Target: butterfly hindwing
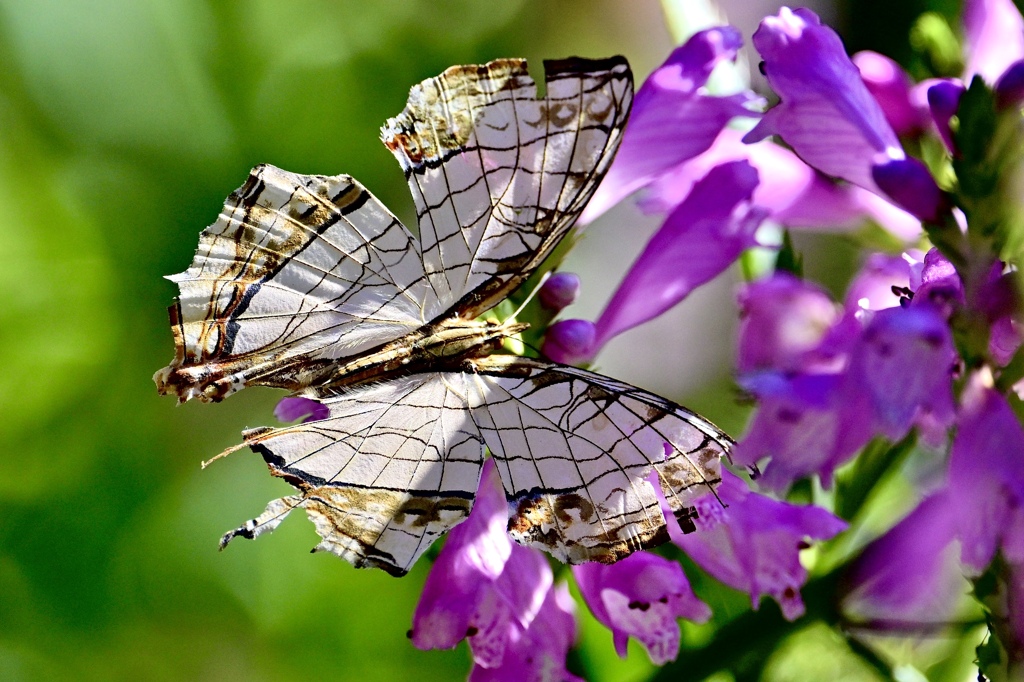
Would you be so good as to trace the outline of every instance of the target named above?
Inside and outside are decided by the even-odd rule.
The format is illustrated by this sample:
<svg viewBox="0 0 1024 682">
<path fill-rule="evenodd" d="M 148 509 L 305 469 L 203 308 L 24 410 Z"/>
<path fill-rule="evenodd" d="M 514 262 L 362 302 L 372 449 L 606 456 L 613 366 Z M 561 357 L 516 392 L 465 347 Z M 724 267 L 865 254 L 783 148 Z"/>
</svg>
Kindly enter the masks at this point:
<svg viewBox="0 0 1024 682">
<path fill-rule="evenodd" d="M 546 62 L 546 95 L 539 98 L 524 59 L 497 60 L 486 65 L 457 66 L 412 88 L 406 109 L 383 126 L 382 139 L 404 168 L 416 207 L 425 271 L 444 309 L 457 310 L 466 318 L 474 317 L 507 297 L 532 273 L 569 230 L 612 161 L 632 102 L 632 78 L 627 62 L 621 56 L 603 60 L 570 59 Z"/>
<path fill-rule="evenodd" d="M 199 247 L 189 270 L 169 278 L 178 284 L 181 293 L 171 310 L 176 352 L 174 362 L 154 377 L 161 392 L 177 395 L 182 402 L 194 397 L 216 401 L 246 385 L 258 384 L 300 389 L 317 367 L 405 335 L 422 324 L 424 306 L 431 305 L 416 241 L 404 226 L 360 184 L 348 176 L 306 176 L 265 165 L 255 168 L 244 185 L 228 197 L 217 221 L 201 233 Z"/>
</svg>

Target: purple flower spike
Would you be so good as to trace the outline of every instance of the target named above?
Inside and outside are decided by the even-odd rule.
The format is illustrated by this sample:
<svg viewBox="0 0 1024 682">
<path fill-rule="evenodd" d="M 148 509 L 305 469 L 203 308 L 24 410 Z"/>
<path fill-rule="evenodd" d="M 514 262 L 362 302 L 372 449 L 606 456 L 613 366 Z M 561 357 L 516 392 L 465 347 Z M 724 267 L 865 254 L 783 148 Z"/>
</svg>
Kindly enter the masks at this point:
<svg viewBox="0 0 1024 682">
<path fill-rule="evenodd" d="M 777 274 L 770 278 L 747 285 L 739 296 L 741 324 L 738 336 L 738 351 L 737 370 L 741 373 L 769 370 L 784 372 L 794 372 L 805 369 L 828 331 L 838 318 L 838 311 L 828 294 L 819 288 L 787 274 Z"/>
<path fill-rule="evenodd" d="M 941 80 L 927 88 L 927 99 L 933 121 L 939 135 L 950 152 L 955 154 L 955 147 L 950 126 L 950 121 L 959 108 L 960 99 L 965 90 L 964 85 L 958 81 L 948 80 Z"/>
<path fill-rule="evenodd" d="M 951 507 L 961 510 L 970 509 L 971 513 L 957 515 L 963 562 L 978 572 L 984 570 L 999 547 L 1010 560 L 1024 563 L 1024 440 L 1024 430 L 1005 398 L 990 387 L 991 376 L 979 371 L 971 377 L 962 397 L 962 411 L 959 417 L 957 434 L 952 447 L 949 471 L 950 484 L 948 491 Z"/>
<path fill-rule="evenodd" d="M 627 196 L 650 182 L 660 174 L 708 149 L 728 121 L 737 116 L 758 116 L 748 108 L 762 101 L 750 92 L 721 97 L 705 94 L 703 87 L 715 65 L 724 60 L 734 60 L 742 43 L 741 34 L 729 25 L 700 31 L 672 53 L 663 65 L 653 72 L 636 94 L 630 119 L 617 155 L 604 180 L 589 202 L 580 219 L 580 224 L 587 224 Z"/>
<path fill-rule="evenodd" d="M 515 645 L 534 624 L 549 594 L 553 579 L 546 560 L 539 552 L 513 544 L 506 531 L 508 510 L 502 486 L 493 459 L 485 462 L 476 498 L 469 518 L 450 531 L 445 545 L 431 569 L 415 612 L 410 636 L 414 645 L 421 649 L 451 648 L 464 638 L 468 639 L 476 665 L 491 668 L 502 665 L 509 647 Z"/>
<path fill-rule="evenodd" d="M 724 271 L 746 249 L 755 245 L 754 233 L 767 212 L 752 205 L 751 196 L 758 183 L 758 172 L 744 160 L 716 166 L 696 184 L 686 199 L 672 212 L 635 262 L 596 323 L 597 333 L 593 354 L 612 337 L 659 315 L 679 302 L 694 289 Z"/>
<path fill-rule="evenodd" d="M 670 524 L 673 539 L 700 567 L 725 584 L 750 594 L 755 609 L 764 595 L 771 596 L 779 603 L 786 618 L 792 621 L 804 613 L 804 607 L 799 592 L 808 575 L 799 561 L 799 551 L 806 547 L 806 540 L 826 540 L 845 530 L 847 524 L 822 508 L 789 504 L 750 491 L 742 480 L 723 468 L 722 481 L 715 494 L 708 494 L 696 501 L 698 533 L 684 534 Z"/>
<path fill-rule="evenodd" d="M 704 622 L 712 615 L 709 607 L 695 597 L 679 564 L 654 554 L 638 552 L 612 565 L 589 563 L 573 567 L 573 572 L 582 594 L 595 617 L 612 631 L 616 650 L 620 657 L 626 658 L 628 638 L 632 635 L 644 645 L 652 662 L 660 666 L 677 657 L 680 641 L 680 633 L 677 619 L 681 617 L 697 622 Z"/>
<path fill-rule="evenodd" d="M 547 309 L 558 312 L 572 304 L 579 295 L 580 287 L 580 279 L 576 274 L 567 272 L 556 272 L 544 282 L 538 295 L 541 304 Z"/>
<path fill-rule="evenodd" d="M 831 29 L 821 24 L 819 17 L 807 9 L 792 10 L 783 7 L 778 16 L 765 18 L 753 37 L 754 44 L 764 59 L 763 69 L 769 82 L 782 101 L 766 113 L 757 126 L 746 135 L 745 141 L 756 141 L 777 133 L 807 163 L 829 175 L 841 178 L 876 192 L 870 168 L 888 159 L 903 159 L 905 155 L 879 104 L 867 89 L 857 68 L 849 58 L 838 35 Z"/>
<path fill-rule="evenodd" d="M 315 400 L 299 397 L 287 397 L 280 400 L 274 411 L 275 417 L 282 422 L 292 422 L 305 416 L 304 422 L 318 421 L 329 417 L 330 411 L 327 406 Z"/>
<path fill-rule="evenodd" d="M 943 194 L 925 165 L 914 157 L 899 159 L 892 159 L 871 168 L 872 177 L 879 188 L 897 204 L 919 219 L 925 221 L 936 222 L 945 208 L 946 202 Z"/>
<path fill-rule="evenodd" d="M 899 629 L 901 624 L 916 631 L 922 622 L 939 622 L 949 619 L 957 609 L 959 597 L 967 593 L 970 587 L 960 569 L 954 543 L 957 517 L 960 513 L 941 492 L 925 500 L 909 515 L 884 535 L 870 544 L 856 561 L 846 577 L 847 592 L 843 599 L 844 610 L 859 620 L 883 621 L 875 627 Z"/>
<path fill-rule="evenodd" d="M 1015 62 L 1000 76 L 994 87 L 997 103 L 1000 108 L 1008 108 L 1012 106 L 1019 106 L 1024 100 L 1024 59 Z"/>
<path fill-rule="evenodd" d="M 575 604 L 565 584 L 561 583 L 549 589 L 538 613 L 525 633 L 513 640 L 505 647 L 503 657 L 497 666 L 485 667 L 476 661 L 469 675 L 469 682 L 519 682 L 526 680 L 569 682 L 583 682 L 583 680 L 566 670 L 565 663 L 568 652 L 573 645 L 576 637 Z"/>
<path fill-rule="evenodd" d="M 912 103 L 911 96 L 913 84 L 906 72 L 892 59 L 874 51 L 863 51 L 853 55 L 852 60 L 858 69 L 866 87 L 881 107 L 887 121 L 898 135 L 912 135 L 921 131 L 925 123 L 920 110 Z"/>
<path fill-rule="evenodd" d="M 1012 0 L 965 0 L 963 17 L 967 62 L 963 79 L 968 82 L 976 73 L 990 84 L 994 83 L 1014 61 L 1024 58 L 1024 21 Z"/>
<path fill-rule="evenodd" d="M 596 352 L 595 341 L 597 332 L 594 323 L 579 319 L 568 319 L 556 322 L 548 328 L 541 351 L 545 356 L 554 361 L 564 364 L 573 364 L 590 359 Z"/>
<path fill-rule="evenodd" d="M 903 437 L 918 419 L 926 415 L 931 426 L 948 427 L 955 419 L 952 385 L 952 369 L 956 356 L 950 331 L 943 318 L 931 307 L 896 307 L 877 312 L 864 331 L 851 360 L 847 390 L 865 390 L 871 402 L 875 416 L 877 430 L 893 441 Z"/>
</svg>

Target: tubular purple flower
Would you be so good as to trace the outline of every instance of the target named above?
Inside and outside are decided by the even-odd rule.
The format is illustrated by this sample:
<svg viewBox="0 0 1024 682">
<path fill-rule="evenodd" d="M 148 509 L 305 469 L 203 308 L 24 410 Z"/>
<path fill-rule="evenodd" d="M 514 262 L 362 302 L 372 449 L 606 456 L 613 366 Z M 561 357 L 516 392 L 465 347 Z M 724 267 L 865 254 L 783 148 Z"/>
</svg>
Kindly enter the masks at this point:
<svg viewBox="0 0 1024 682">
<path fill-rule="evenodd" d="M 927 88 L 927 99 L 933 122 L 946 147 L 951 153 L 955 153 L 955 147 L 950 126 L 950 121 L 959 108 L 960 99 L 966 89 L 961 82 L 952 80 L 939 80 Z"/>
<path fill-rule="evenodd" d="M 697 622 L 705 622 L 711 615 L 710 608 L 694 595 L 679 564 L 659 556 L 645 552 L 638 552 L 612 565 L 590 563 L 572 567 L 581 593 L 597 620 L 612 630 L 615 647 L 620 657 L 626 658 L 628 640 L 631 635 L 642 643 L 654 665 L 661 665 L 677 657 L 680 641 L 680 633 L 677 619 L 681 617 Z"/>
<path fill-rule="evenodd" d="M 547 279 L 541 287 L 538 297 L 542 305 L 549 310 L 558 312 L 572 304 L 579 295 L 580 287 L 580 279 L 576 274 L 568 272 L 556 272 Z"/>
<path fill-rule="evenodd" d="M 303 417 L 305 422 L 321 420 L 327 418 L 330 412 L 327 406 L 317 401 L 300 397 L 287 397 L 280 400 L 274 410 L 275 417 L 282 422 L 292 422 Z"/>
<path fill-rule="evenodd" d="M 799 591 L 808 576 L 799 559 L 799 551 L 806 547 L 808 540 L 826 540 L 845 530 L 847 524 L 822 508 L 811 506 L 801 506 L 778 501 L 749 490 L 744 482 L 726 470 L 722 471 L 723 480 L 715 495 L 709 493 L 697 501 L 697 533 L 683 534 L 675 524 L 669 524 L 673 542 L 685 551 L 700 567 L 725 584 L 750 594 L 753 606 L 757 608 L 762 597 L 768 595 L 777 600 L 786 619 L 794 620 L 804 613 L 804 607 Z"/>
<path fill-rule="evenodd" d="M 533 681 L 584 682 L 581 678 L 569 673 L 565 666 L 566 657 L 576 638 L 575 605 L 564 582 L 548 590 L 537 614 L 523 634 L 510 640 L 499 663 L 487 668 L 477 661 L 469 674 L 469 682 L 521 682 L 525 680 Z"/>
<path fill-rule="evenodd" d="M 630 119 L 617 155 L 607 175 L 589 202 L 579 220 L 580 224 L 587 224 L 627 196 L 650 182 L 661 173 L 707 149 L 730 119 L 739 116 L 757 116 L 750 108 L 762 101 L 749 91 L 719 98 L 705 93 L 703 87 L 715 65 L 724 60 L 734 60 L 743 41 L 740 33 L 729 25 L 700 31 L 673 51 L 665 63 L 653 72 L 636 94 Z"/>
<path fill-rule="evenodd" d="M 871 175 L 871 167 L 890 159 L 903 159 L 905 155 L 879 104 L 867 89 L 857 68 L 849 58 L 838 35 L 809 10 L 803 8 L 795 10 L 783 7 L 778 16 L 765 18 L 753 37 L 754 44 L 764 60 L 763 69 L 768 81 L 781 99 L 745 137 L 744 141 L 757 141 L 776 133 L 808 164 L 831 176 L 841 178 L 873 191 L 878 191 Z"/>
<path fill-rule="evenodd" d="M 1014 61 L 1024 58 L 1024 21 L 1012 0 L 964 0 L 963 19 L 967 60 L 963 80 L 968 81 L 976 74 L 982 76 L 987 83 L 993 84 Z"/>
<path fill-rule="evenodd" d="M 594 324 L 590 321 L 578 319 L 569 319 L 556 322 L 548 328 L 541 351 L 545 356 L 554 361 L 564 364 L 574 364 L 590 359 L 596 352 L 595 341 L 597 332 Z"/>
<path fill-rule="evenodd" d="M 898 135 L 913 135 L 919 133 L 925 126 L 925 119 L 919 108 L 915 106 L 911 98 L 913 86 L 911 79 L 897 63 L 888 57 L 873 51 L 861 51 L 852 56 L 852 61 L 856 66 L 867 89 L 879 104 L 889 124 Z"/>
<path fill-rule="evenodd" d="M 898 205 L 922 221 L 936 222 L 946 207 L 946 201 L 943 194 L 925 165 L 915 158 L 908 158 L 888 160 L 871 168 L 872 177 L 878 187 Z"/>
<path fill-rule="evenodd" d="M 1005 398 L 991 387 L 991 376 L 985 369 L 970 376 L 962 397 L 957 434 L 953 443 L 949 468 L 949 499 L 953 508 L 972 511 L 957 516 L 959 538 L 961 542 L 963 562 L 975 571 L 983 572 L 999 548 L 1013 562 L 1024 563 L 1024 439 L 1024 430 Z"/>
<path fill-rule="evenodd" d="M 449 532 L 445 545 L 431 569 L 415 612 L 410 637 L 414 645 L 422 649 L 455 647 L 461 639 L 468 639 L 476 664 L 487 669 L 502 665 L 509 645 L 513 646 L 531 628 L 551 590 L 553 578 L 546 560 L 539 552 L 513 544 L 507 533 L 507 503 L 493 460 L 488 459 L 484 465 L 478 492 L 469 518 Z"/>
<path fill-rule="evenodd" d="M 738 336 L 737 371 L 741 373 L 769 370 L 792 372 L 805 370 L 813 360 L 810 356 L 816 351 L 830 328 L 838 319 L 838 310 L 828 294 L 817 287 L 790 275 L 777 273 L 772 277 L 746 285 L 738 297 L 741 321 Z"/>
<path fill-rule="evenodd" d="M 716 166 L 696 184 L 686 199 L 671 213 L 631 268 L 596 323 L 596 337 L 591 357 L 611 338 L 659 315 L 679 302 L 694 289 L 722 272 L 746 249 L 755 245 L 754 233 L 766 215 L 766 211 L 752 205 L 751 196 L 758 183 L 758 172 L 745 160 Z"/>
<path fill-rule="evenodd" d="M 958 605 L 958 599 L 971 589 L 961 572 L 954 543 L 957 517 L 960 513 L 941 492 L 924 500 L 905 518 L 885 534 L 868 545 L 851 567 L 844 579 L 843 609 L 848 615 L 860 621 L 883 621 L 873 625 L 873 629 L 919 629 L 922 624 L 938 623 L 951 618 Z"/>
<path fill-rule="evenodd" d="M 870 218 L 901 239 L 910 241 L 920 236 L 921 226 L 917 219 L 880 196 L 854 185 L 837 183 L 816 171 L 787 149 L 769 141 L 748 144 L 742 143 L 743 132 L 726 128 L 707 151 L 662 174 L 648 188 L 638 205 L 646 212 L 670 212 L 689 195 L 695 182 L 716 166 L 729 161 L 748 160 L 758 171 L 759 183 L 753 194 L 753 204 L 770 210 L 773 220 L 792 228 L 807 228 L 827 230 L 846 230 L 855 228 Z"/>
<path fill-rule="evenodd" d="M 911 268 L 906 258 L 878 253 L 873 253 L 867 259 L 864 265 L 849 286 L 845 301 L 845 307 L 848 311 L 867 310 L 881 310 L 901 305 L 901 301 L 905 300 L 901 294 L 895 293 L 894 289 L 909 292 Z"/>
</svg>

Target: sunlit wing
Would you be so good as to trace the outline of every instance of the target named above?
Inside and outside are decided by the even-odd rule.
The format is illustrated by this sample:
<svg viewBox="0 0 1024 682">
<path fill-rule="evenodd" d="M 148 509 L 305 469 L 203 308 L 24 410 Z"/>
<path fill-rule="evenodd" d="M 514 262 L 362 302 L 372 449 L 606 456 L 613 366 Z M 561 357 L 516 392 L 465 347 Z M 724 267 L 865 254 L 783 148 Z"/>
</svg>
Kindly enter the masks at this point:
<svg viewBox="0 0 1024 682">
<path fill-rule="evenodd" d="M 177 395 L 183 401 L 195 397 L 216 401 L 244 386 L 258 384 L 298 389 L 331 362 L 405 335 L 423 324 L 423 307 L 435 307 L 424 274 L 417 244 L 406 228 L 359 183 L 344 175 L 331 177 L 299 175 L 266 165 L 255 168 L 244 185 L 229 196 L 217 221 L 203 231 L 193 263 L 186 272 L 170 277 L 180 288 L 179 300 L 170 310 L 175 343 L 175 360 L 154 377 L 161 392 Z"/>
<path fill-rule="evenodd" d="M 495 460 L 512 507 L 509 531 L 518 542 L 545 550 L 565 562 L 601 561 L 608 564 L 640 549 L 657 545 L 669 539 L 657 497 L 646 476 L 655 469 L 665 497 L 684 531 L 693 531 L 695 497 L 712 491 L 720 480 L 719 461 L 733 441 L 714 425 L 686 409 L 630 385 L 586 371 L 515 356 L 491 356 L 478 361 L 471 407 L 475 423 Z"/>
<path fill-rule="evenodd" d="M 379 567 L 395 575 L 403 575 L 438 536 L 468 516 L 483 462 L 483 444 L 463 398 L 468 387 L 466 375 L 421 374 L 355 390 L 338 397 L 323 399 L 331 411 L 327 419 L 274 430 L 247 432 L 245 442 L 265 459 L 273 474 L 284 478 L 299 490 L 299 494 L 272 501 L 263 514 L 224 536 L 222 546 L 236 536 L 251 538 L 275 528 L 293 507 L 302 507 L 310 517 L 323 541 L 315 549 L 331 551 L 359 567 Z"/>
<path fill-rule="evenodd" d="M 719 459 L 730 443 L 728 436 L 695 414 L 638 388 L 581 370 L 513 356 L 492 356 L 478 362 L 480 373 L 432 373 L 416 375 L 322 400 L 330 410 L 329 418 L 282 429 L 250 432 L 246 443 L 266 460 L 273 473 L 288 480 L 301 494 L 273 501 L 264 514 L 225 536 L 225 542 L 236 536 L 253 537 L 273 528 L 296 505 L 305 508 L 324 541 L 317 548 L 329 550 L 358 566 L 376 566 L 402 575 L 437 536 L 468 515 L 479 478 L 484 443 L 496 460 L 510 506 L 509 532 L 519 543 L 540 548 L 569 563 L 597 561 L 609 563 L 668 540 L 666 524 L 648 474 L 655 469 L 664 494 L 684 530 L 693 530 L 693 500 L 719 483 Z"/>
<path fill-rule="evenodd" d="M 546 62 L 546 95 L 539 99 L 524 60 L 498 60 L 482 66 L 457 66 L 412 88 L 406 109 L 382 128 L 382 138 L 405 170 L 416 206 L 424 267 L 444 311 L 454 309 L 471 318 L 500 302 L 522 283 L 566 234 L 610 165 L 632 102 L 632 76 L 624 57 L 602 60 L 570 59 Z"/>
</svg>

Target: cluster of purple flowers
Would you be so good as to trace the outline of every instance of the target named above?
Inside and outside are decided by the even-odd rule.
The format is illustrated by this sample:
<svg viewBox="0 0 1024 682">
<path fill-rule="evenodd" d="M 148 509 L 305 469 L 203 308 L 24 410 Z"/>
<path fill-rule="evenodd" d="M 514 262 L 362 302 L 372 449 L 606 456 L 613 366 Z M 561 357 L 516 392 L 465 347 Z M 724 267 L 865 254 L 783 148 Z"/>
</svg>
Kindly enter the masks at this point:
<svg viewBox="0 0 1024 682">
<path fill-rule="evenodd" d="M 1024 21 L 1010 0 L 966 0 L 963 79 L 934 79 L 915 84 L 896 63 L 874 52 L 848 57 L 839 36 L 808 9 L 783 10 L 764 19 L 752 38 L 766 79 L 781 101 L 762 114 L 763 101 L 751 92 L 715 97 L 705 86 L 717 63 L 736 59 L 743 37 L 727 25 L 699 32 L 674 51 L 640 88 L 619 155 L 580 222 L 587 223 L 630 194 L 643 189 L 640 208 L 667 216 L 596 321 L 565 319 L 550 326 L 542 352 L 567 364 L 590 361 L 611 338 L 662 313 L 759 244 L 765 223 L 793 229 L 845 230 L 871 219 L 905 245 L 901 254 L 869 254 L 840 304 L 818 286 L 782 269 L 744 285 L 739 295 L 738 384 L 758 403 L 746 433 L 733 452 L 733 463 L 761 472 L 756 488 L 783 494 L 798 480 L 816 476 L 829 488 L 835 471 L 873 443 L 909 443 L 935 462 L 936 477 L 918 485 L 917 503 L 900 523 L 854 552 L 844 568 L 843 607 L 849 623 L 881 629 L 909 629 L 948 618 L 974 579 L 988 571 L 997 585 L 983 594 L 992 630 L 1018 672 L 1024 669 L 1024 431 L 1011 403 L 1024 391 L 1024 322 L 1013 252 L 1002 234 L 990 205 L 1008 201 L 994 180 L 988 199 L 967 192 L 972 120 L 961 105 L 972 89 L 988 95 L 995 116 L 1011 123 L 1000 139 L 1019 154 L 1024 93 Z M 575 637 L 574 603 L 541 554 L 509 541 L 504 497 L 493 466 L 487 462 L 471 517 L 450 533 L 425 586 L 409 637 L 420 648 L 449 648 L 466 638 L 474 657 L 473 679 L 571 679 L 564 662 Z M 768 594 L 791 621 L 804 612 L 799 590 L 808 578 L 798 556 L 809 541 L 831 539 L 848 524 L 822 507 L 793 505 L 752 489 L 745 479 L 726 471 L 717 496 L 699 503 L 698 532 L 687 535 L 672 527 L 671 538 L 700 568 L 723 584 L 750 594 L 754 607 Z M 593 615 L 610 629 L 619 655 L 634 636 L 657 665 L 676 658 L 680 646 L 679 618 L 704 623 L 712 610 L 694 594 L 680 565 L 657 554 L 638 553 L 614 565 L 588 564 L 571 569 L 580 593 Z M 580 287 L 574 275 L 554 275 L 539 296 L 549 311 L 567 307 Z M 902 140 L 918 150 L 931 139 L 944 148 L 942 189 L 927 165 L 907 153 Z M 281 408 L 294 417 L 316 407 L 291 403 Z M 1003 158 L 1000 173 L 1014 166 L 990 148 L 987 158 Z"/>
</svg>

